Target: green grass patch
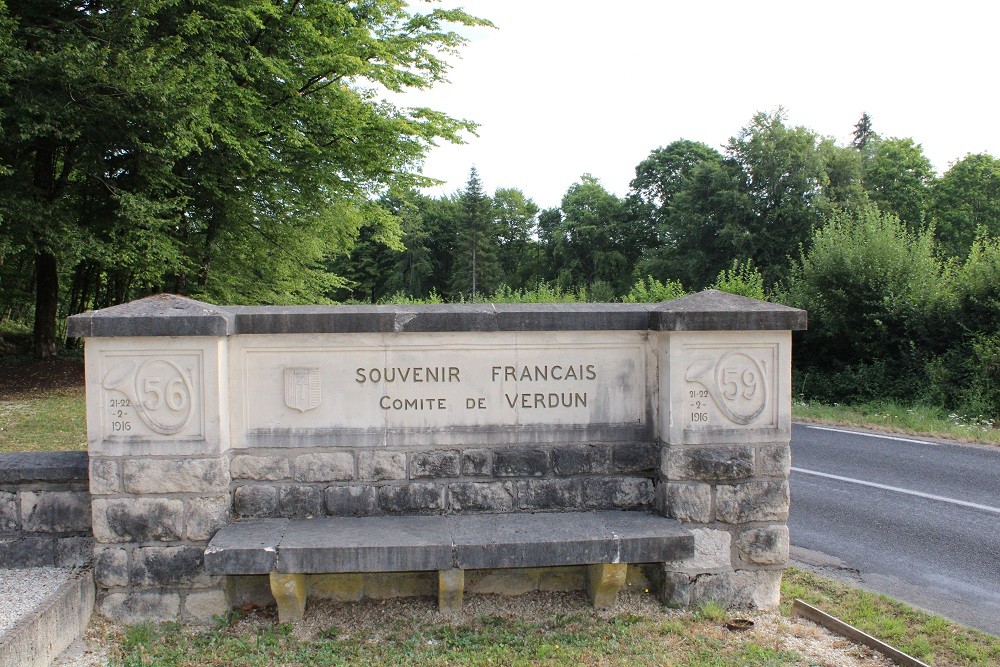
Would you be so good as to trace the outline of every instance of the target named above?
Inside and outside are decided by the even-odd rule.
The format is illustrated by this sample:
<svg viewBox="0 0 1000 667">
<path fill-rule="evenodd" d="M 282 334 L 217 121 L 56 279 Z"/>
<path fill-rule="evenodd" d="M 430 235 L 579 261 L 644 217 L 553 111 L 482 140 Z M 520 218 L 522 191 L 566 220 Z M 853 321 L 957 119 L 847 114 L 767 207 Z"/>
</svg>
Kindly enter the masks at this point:
<svg viewBox="0 0 1000 667">
<path fill-rule="evenodd" d="M 601 614 L 585 607 L 572 612 L 532 611 L 529 619 L 510 612 L 490 613 L 458 620 L 442 619 L 428 607 L 416 609 L 400 601 L 388 601 L 373 606 L 321 603 L 310 606 L 313 622 L 309 628 L 276 624 L 272 611 L 235 612 L 213 629 L 195 629 L 169 624 L 105 629 L 104 642 L 108 648 L 109 664 L 116 667 L 261 667 L 273 665 L 363 665 L 608 665 L 688 667 L 806 667 L 820 663 L 787 648 L 784 636 L 804 637 L 791 621 L 771 622 L 771 632 L 728 632 L 723 625 L 732 617 L 718 605 L 708 604 L 686 615 L 647 604 L 641 613 Z M 986 667 L 1000 664 L 1000 640 L 911 608 L 906 605 L 802 570 L 788 569 L 782 588 L 786 616 L 796 596 L 937 667 Z"/>
<path fill-rule="evenodd" d="M 0 398 L 0 452 L 83 450 L 87 448 L 85 395 L 83 389 L 61 389 L 40 394 L 20 394 Z"/>
<path fill-rule="evenodd" d="M 794 420 L 857 426 L 910 434 L 990 444 L 1000 444 L 1000 425 L 987 418 L 973 417 L 951 413 L 941 408 L 917 405 L 907 405 L 886 401 L 852 405 L 830 404 L 795 400 L 792 407 Z"/>
<path fill-rule="evenodd" d="M 862 590 L 822 576 L 790 567 L 785 573 L 782 584 L 782 612 L 788 615 L 793 599 L 798 598 L 911 655 L 936 667 L 991 667 L 1000 664 L 1000 639 L 916 609 L 885 596 Z"/>
<path fill-rule="evenodd" d="M 695 615 L 673 615 L 668 619 L 625 614 L 608 617 L 585 611 L 575 614 L 552 614 L 542 619 L 526 620 L 509 616 L 484 615 L 463 623 L 435 622 L 411 618 L 391 618 L 366 629 L 327 627 L 305 638 L 286 625 L 238 620 L 211 630 L 194 631 L 174 625 L 141 625 L 121 631 L 112 637 L 111 665 L 125 667 L 152 666 L 187 666 L 354 665 L 612 665 L 714 667 L 737 665 L 748 667 L 781 667 L 807 664 L 797 653 L 755 641 L 752 634 L 730 633 L 720 628 L 718 622 L 701 620 Z"/>
</svg>

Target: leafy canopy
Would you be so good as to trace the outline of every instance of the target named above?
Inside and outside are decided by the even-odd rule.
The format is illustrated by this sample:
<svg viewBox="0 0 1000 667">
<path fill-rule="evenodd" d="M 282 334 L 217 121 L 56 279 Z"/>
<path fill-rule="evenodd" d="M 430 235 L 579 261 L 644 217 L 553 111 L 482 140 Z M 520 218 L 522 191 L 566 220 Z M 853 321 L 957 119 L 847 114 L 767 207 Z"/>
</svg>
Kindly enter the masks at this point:
<svg viewBox="0 0 1000 667">
<path fill-rule="evenodd" d="M 428 108 L 406 108 L 387 101 L 385 93 L 430 87 L 446 77 L 447 60 L 464 41 L 452 25 L 490 25 L 460 10 L 433 8 L 422 13 L 401 0 L 303 2 L 298 0 L 11 0 L 0 6 L 0 166 L 0 246 L 21 254 L 17 264 L 33 268 L 38 291 L 35 331 L 53 342 L 57 299 L 72 309 L 105 305 L 153 291 L 170 290 L 217 301 L 318 301 L 342 279 L 327 272 L 327 259 L 348 249 L 365 225 L 389 245 L 398 245 L 399 222 L 374 204 L 375 198 L 391 189 L 428 183 L 417 171 L 428 148 L 438 140 L 457 141 L 474 125 Z"/>
</svg>

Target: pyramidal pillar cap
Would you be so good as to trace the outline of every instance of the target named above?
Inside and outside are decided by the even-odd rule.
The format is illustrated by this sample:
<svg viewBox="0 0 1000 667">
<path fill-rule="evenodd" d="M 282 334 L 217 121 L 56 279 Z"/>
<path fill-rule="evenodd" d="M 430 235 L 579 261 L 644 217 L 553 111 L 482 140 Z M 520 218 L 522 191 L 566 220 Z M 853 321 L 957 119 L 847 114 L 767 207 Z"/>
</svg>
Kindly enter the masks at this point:
<svg viewBox="0 0 1000 667">
<path fill-rule="evenodd" d="M 717 331 L 724 330 L 737 331 L 760 330 L 803 330 L 807 328 L 807 311 L 782 305 L 728 293 L 713 289 L 700 292 L 653 306 L 650 312 L 650 329 L 664 331 Z"/>
<path fill-rule="evenodd" d="M 69 317 L 67 333 L 69 337 L 165 336 L 227 336 L 235 333 L 235 317 L 231 309 L 172 294 L 158 294 L 127 303 L 95 311 L 90 311 Z"/>
</svg>

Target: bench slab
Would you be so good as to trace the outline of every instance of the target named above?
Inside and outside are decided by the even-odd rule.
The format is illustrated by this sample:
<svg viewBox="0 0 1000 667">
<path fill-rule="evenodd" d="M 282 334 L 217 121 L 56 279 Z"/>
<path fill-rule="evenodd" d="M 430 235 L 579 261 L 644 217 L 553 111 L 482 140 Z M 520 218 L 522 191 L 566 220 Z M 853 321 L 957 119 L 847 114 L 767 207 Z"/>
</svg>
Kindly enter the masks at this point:
<svg viewBox="0 0 1000 667">
<path fill-rule="evenodd" d="M 218 531 L 206 548 L 204 561 L 207 572 L 216 575 L 239 575 L 279 573 L 301 574 L 518 568 L 607 563 L 642 563 L 681 560 L 694 554 L 694 537 L 673 519 L 642 511 L 596 511 L 592 512 L 481 514 L 420 516 L 324 517 L 305 519 L 266 519 L 233 523 Z"/>
</svg>

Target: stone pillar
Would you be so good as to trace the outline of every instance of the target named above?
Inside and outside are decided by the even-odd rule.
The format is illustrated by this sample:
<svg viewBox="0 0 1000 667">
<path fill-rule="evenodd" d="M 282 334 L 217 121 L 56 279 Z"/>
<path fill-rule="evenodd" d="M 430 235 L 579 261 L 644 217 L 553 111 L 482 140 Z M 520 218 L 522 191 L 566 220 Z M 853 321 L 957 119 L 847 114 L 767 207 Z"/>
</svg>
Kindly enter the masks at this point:
<svg viewBox="0 0 1000 667">
<path fill-rule="evenodd" d="M 228 425 L 227 316 L 213 317 L 204 304 L 166 295 L 139 303 L 146 318 L 136 325 L 136 303 L 115 307 L 76 325 L 71 334 L 88 336 L 85 346 L 90 477 L 99 611 L 111 619 L 132 622 L 148 619 L 202 621 L 229 611 L 223 578 L 206 576 L 203 569 L 203 552 L 209 538 L 228 521 L 230 509 L 229 429 Z M 147 328 L 163 320 L 188 337 L 164 337 Z M 116 332 L 126 318 L 132 319 L 125 337 Z"/>
<path fill-rule="evenodd" d="M 659 428 L 661 455 L 657 502 L 663 514 L 676 518 L 695 535 L 695 555 L 688 560 L 664 564 L 662 595 L 664 603 L 679 607 L 696 606 L 711 599 L 728 607 L 772 609 L 778 605 L 781 574 L 788 557 L 789 543 L 788 532 L 791 407 L 790 390 L 791 329 L 805 328 L 805 312 L 716 292 L 705 292 L 669 303 L 670 311 L 660 312 L 659 377 Z"/>
</svg>

